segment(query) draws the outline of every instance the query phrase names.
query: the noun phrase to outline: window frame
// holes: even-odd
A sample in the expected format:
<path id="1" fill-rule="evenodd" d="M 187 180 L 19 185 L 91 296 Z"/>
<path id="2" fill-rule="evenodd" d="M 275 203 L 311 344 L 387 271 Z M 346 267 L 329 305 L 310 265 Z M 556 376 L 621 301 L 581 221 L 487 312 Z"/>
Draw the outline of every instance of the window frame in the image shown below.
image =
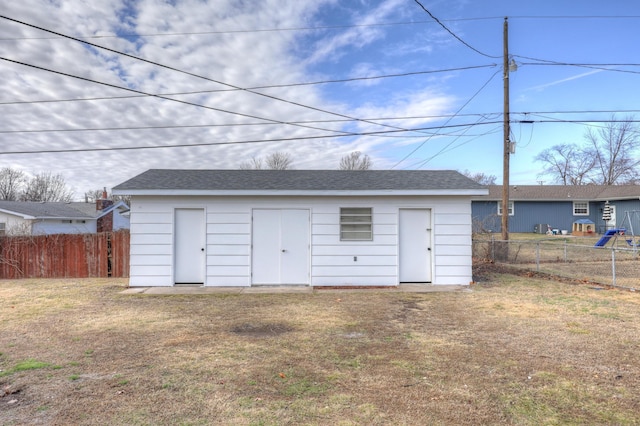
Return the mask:
<path id="1" fill-rule="evenodd" d="M 373 241 L 373 207 L 340 207 L 339 214 L 339 233 L 340 241 Z M 368 220 L 363 221 L 357 220 L 345 221 L 344 218 L 355 217 L 368 218 Z M 362 234 L 365 238 L 346 237 L 345 234 Z M 358 227 L 367 228 L 367 230 L 362 231 L 357 229 Z M 357 212 L 358 210 L 365 211 L 361 213 Z M 353 228 L 347 230 L 346 227 Z"/>
<path id="2" fill-rule="evenodd" d="M 508 216 L 514 216 L 515 212 L 515 210 L 514 201 L 508 201 Z M 497 214 L 498 216 L 502 216 L 502 201 L 498 201 L 497 204 Z"/>
<path id="3" fill-rule="evenodd" d="M 587 201 L 573 201 L 572 207 L 573 215 L 576 216 L 589 216 L 589 202 Z M 586 211 L 581 213 L 577 212 L 577 206 L 578 204 L 582 205 L 583 204 L 585 205 L 585 209 Z"/>

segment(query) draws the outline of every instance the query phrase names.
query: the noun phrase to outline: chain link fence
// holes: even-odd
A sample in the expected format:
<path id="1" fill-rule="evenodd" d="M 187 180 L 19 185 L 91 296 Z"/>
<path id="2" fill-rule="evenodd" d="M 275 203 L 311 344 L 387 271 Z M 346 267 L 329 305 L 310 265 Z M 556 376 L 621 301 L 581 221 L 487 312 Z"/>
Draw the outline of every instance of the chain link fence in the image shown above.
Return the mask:
<path id="1" fill-rule="evenodd" d="M 597 247 L 570 242 L 565 239 L 561 241 L 555 240 L 522 240 L 504 241 L 491 238 L 489 239 L 473 239 L 473 251 L 474 259 L 481 261 L 488 261 L 498 264 L 503 264 L 522 269 L 601 284 L 632 289 L 640 289 L 640 247 L 634 243 L 630 245 L 624 240 L 609 247 Z"/>

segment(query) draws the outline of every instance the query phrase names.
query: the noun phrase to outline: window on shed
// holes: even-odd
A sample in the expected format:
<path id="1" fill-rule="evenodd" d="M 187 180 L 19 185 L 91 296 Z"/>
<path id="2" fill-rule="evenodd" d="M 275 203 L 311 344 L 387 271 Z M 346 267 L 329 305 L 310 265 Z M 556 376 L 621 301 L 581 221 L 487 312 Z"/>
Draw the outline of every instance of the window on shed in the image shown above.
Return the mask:
<path id="1" fill-rule="evenodd" d="M 372 208 L 340 208 L 340 240 L 344 241 L 357 240 L 355 241 L 369 240 L 373 240 L 372 227 Z"/>
<path id="2" fill-rule="evenodd" d="M 2 222 L 0 222 L 0 236 L 6 235 L 6 223 Z"/>
<path id="3" fill-rule="evenodd" d="M 513 201 L 509 201 L 508 204 L 508 214 L 509 216 L 513 216 L 514 214 L 514 205 Z M 502 214 L 502 203 L 503 202 L 499 201 L 497 203 L 497 212 L 498 216 L 501 216 Z"/>
<path id="4" fill-rule="evenodd" d="M 588 202 L 575 202 L 574 200 L 573 205 L 573 214 L 576 215 L 589 215 L 589 206 Z"/>

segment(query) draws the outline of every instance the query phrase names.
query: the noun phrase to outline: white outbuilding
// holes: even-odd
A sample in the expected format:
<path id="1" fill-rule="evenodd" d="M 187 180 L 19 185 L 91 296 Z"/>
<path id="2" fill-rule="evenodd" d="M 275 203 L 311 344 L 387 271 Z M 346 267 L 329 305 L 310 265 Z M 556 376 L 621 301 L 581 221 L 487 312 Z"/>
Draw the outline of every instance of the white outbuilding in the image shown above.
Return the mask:
<path id="1" fill-rule="evenodd" d="M 410 171 L 380 170 L 354 171 L 322 170 L 171 170 L 151 169 L 113 188 L 113 194 L 131 196 L 130 230 L 131 234 L 130 286 L 171 286 L 184 283 L 196 283 L 208 286 L 298 285 L 313 286 L 393 286 L 403 283 L 411 283 L 468 285 L 472 280 L 471 196 L 487 195 L 487 189 L 455 171 Z"/>

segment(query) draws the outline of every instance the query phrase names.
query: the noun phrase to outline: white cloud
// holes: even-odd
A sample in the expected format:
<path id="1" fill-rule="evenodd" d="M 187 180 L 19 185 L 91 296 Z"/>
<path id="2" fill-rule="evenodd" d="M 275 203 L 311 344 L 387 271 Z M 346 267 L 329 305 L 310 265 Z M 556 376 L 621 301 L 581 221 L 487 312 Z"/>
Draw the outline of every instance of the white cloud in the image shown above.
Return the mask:
<path id="1" fill-rule="evenodd" d="M 255 140 L 303 138 L 357 127 L 361 131 L 385 129 L 378 126 L 322 122 L 305 124 L 327 131 L 263 121 L 263 125 L 224 127 L 220 125 L 260 123 L 259 119 L 237 115 L 242 114 L 283 122 L 337 119 L 331 115 L 244 91 L 229 91 L 229 87 L 62 38 L 4 20 L 0 22 L 0 40 L 1 56 L 30 64 L 152 94 L 215 90 L 226 91 L 169 96 L 224 111 L 219 111 L 151 97 L 137 97 L 134 93 L 2 61 L 3 86 L 0 102 L 119 97 L 114 99 L 69 102 L 1 104 L 0 167 L 15 167 L 35 173 L 46 170 L 62 174 L 80 197 L 85 190 L 113 186 L 149 168 L 235 168 L 244 160 L 282 150 L 293 153 L 296 168 L 335 168 L 344 154 L 356 150 L 368 153 L 379 167 L 385 164 L 384 145 L 395 144 L 397 139 L 353 137 L 140 150 L 5 155 L 1 152 L 130 147 L 233 142 Z M 319 62 L 333 61 L 352 47 L 362 48 L 385 37 L 387 27 L 357 27 L 326 32 L 274 31 L 218 33 L 211 32 L 311 26 L 321 9 L 340 2 L 303 0 L 292 2 L 269 0 L 255 2 L 186 0 L 178 2 L 103 0 L 99 2 L 24 0 L 5 4 L 4 15 L 77 37 L 101 35 L 88 41 L 218 81 L 245 87 L 305 82 L 324 76 L 327 71 L 316 67 Z M 361 100 L 344 99 L 321 85 L 260 89 L 260 93 L 357 117 L 422 116 L 449 110 L 455 98 L 432 89 L 415 92 L 410 87 L 381 102 L 370 96 L 365 87 L 353 86 Z M 407 6 L 402 0 L 384 0 L 364 5 L 349 18 L 356 24 L 379 23 L 401 15 Z M 365 75 L 401 69 L 401 64 L 383 64 L 373 57 L 358 64 L 347 63 L 330 76 Z M 308 59 L 300 56 L 300 44 L 315 40 L 315 50 Z M 52 132 L 24 132 L 51 129 L 102 129 L 106 131 Z M 426 122 L 418 119 L 388 124 L 410 127 Z M 113 130 L 113 128 L 158 127 L 151 130 Z M 185 128 L 159 128 L 163 126 L 201 126 Z M 160 32 L 174 35 L 157 36 Z"/>

